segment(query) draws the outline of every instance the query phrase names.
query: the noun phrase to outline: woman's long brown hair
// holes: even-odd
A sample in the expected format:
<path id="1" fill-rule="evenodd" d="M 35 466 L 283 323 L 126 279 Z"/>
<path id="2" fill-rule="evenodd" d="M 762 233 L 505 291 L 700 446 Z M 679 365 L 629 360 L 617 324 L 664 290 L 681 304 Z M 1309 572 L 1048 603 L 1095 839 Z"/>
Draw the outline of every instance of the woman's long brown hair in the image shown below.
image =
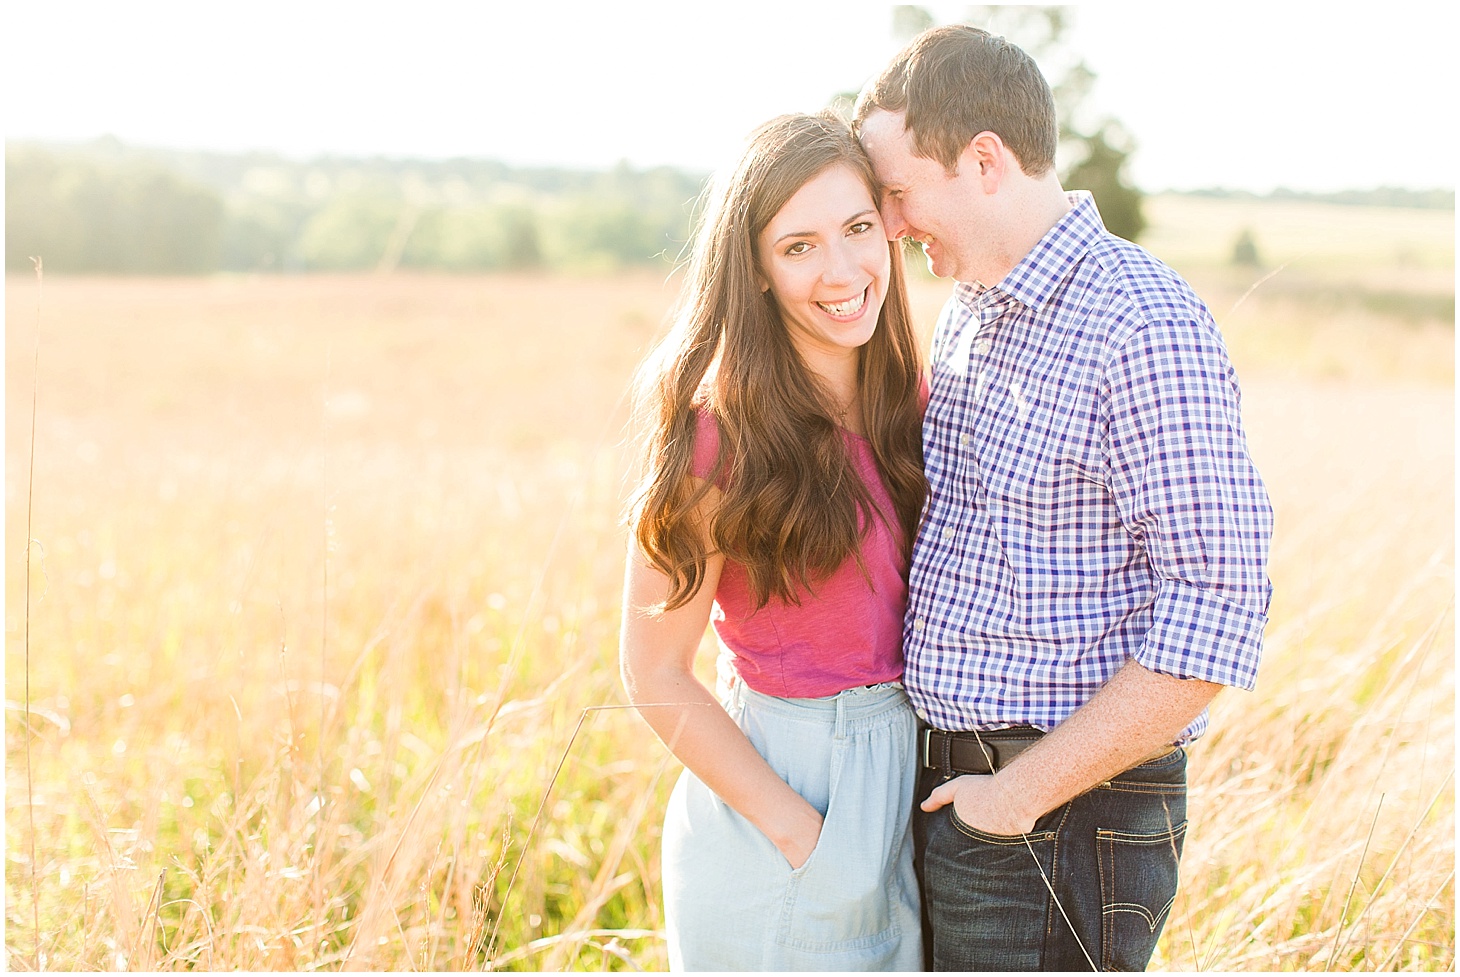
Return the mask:
<path id="1" fill-rule="evenodd" d="M 671 586 L 663 611 L 684 605 L 699 591 L 711 547 L 744 566 L 757 609 L 773 598 L 792 603 L 852 557 L 861 565 L 860 540 L 875 518 L 884 518 L 909 554 L 926 493 L 921 454 L 921 365 L 908 308 L 900 242 L 890 242 L 891 270 L 877 328 L 861 352 L 858 377 L 866 435 L 896 512 L 878 512 L 847 451 L 829 393 L 800 357 L 770 293 L 758 285 L 756 243 L 762 230 L 801 187 L 831 166 L 846 166 L 860 177 L 877 200 L 877 184 L 868 160 L 846 124 L 832 114 L 779 116 L 754 131 L 737 166 L 715 182 L 696 235 L 678 314 L 671 330 L 641 368 L 638 410 L 646 436 L 645 476 L 630 509 L 634 539 L 652 565 L 668 575 Z M 698 409 L 712 413 L 720 430 L 720 452 L 715 467 L 723 499 L 710 527 L 699 526 L 691 514 L 709 487 L 691 477 Z"/>

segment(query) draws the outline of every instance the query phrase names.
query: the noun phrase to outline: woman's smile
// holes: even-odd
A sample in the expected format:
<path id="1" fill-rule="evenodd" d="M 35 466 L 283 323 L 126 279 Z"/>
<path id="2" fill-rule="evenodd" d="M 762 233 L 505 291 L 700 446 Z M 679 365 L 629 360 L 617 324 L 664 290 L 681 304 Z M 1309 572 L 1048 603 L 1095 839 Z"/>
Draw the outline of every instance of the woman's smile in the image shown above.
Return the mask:
<path id="1" fill-rule="evenodd" d="M 865 305 L 868 290 L 864 289 L 861 293 L 849 299 L 837 303 L 817 302 L 818 305 L 830 315 L 837 318 L 848 320 L 855 319 L 861 312 Z"/>

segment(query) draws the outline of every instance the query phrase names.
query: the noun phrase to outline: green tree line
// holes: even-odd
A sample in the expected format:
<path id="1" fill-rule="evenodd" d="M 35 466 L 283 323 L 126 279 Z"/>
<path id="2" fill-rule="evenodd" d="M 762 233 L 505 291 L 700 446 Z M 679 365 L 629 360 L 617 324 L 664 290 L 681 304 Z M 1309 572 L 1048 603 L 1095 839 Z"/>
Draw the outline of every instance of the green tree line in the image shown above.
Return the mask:
<path id="1" fill-rule="evenodd" d="M 591 271 L 674 263 L 684 251 L 706 176 L 667 167 L 637 169 L 623 164 L 606 171 L 511 166 L 495 161 L 324 158 L 303 162 L 262 153 L 223 154 L 141 149 L 106 138 L 82 145 L 6 144 L 6 269 L 30 270 L 30 256 L 41 256 L 49 270 L 77 273 L 195 274 L 218 271 L 275 272 L 435 269 L 465 272 L 528 269 Z M 1065 178 L 1066 185 L 1093 191 L 1111 229 L 1133 238 L 1141 232 L 1140 195 L 1119 176 L 1127 154 L 1112 150 L 1101 125 Z M 1380 206 L 1454 208 L 1454 191 L 1381 188 L 1328 195 L 1276 190 L 1269 197 Z M 1244 191 L 1202 190 L 1197 195 L 1253 197 Z"/>
<path id="2" fill-rule="evenodd" d="M 685 246 L 705 176 L 667 167 L 636 169 L 624 164 L 606 171 L 516 167 L 485 160 L 320 159 L 302 163 L 266 154 L 219 154 L 142 150 L 105 138 L 79 147 L 16 143 L 6 145 L 6 268 L 27 269 L 34 254 L 56 271 L 119 273 L 195 273 L 215 271 L 346 271 L 405 268 L 481 271 L 505 269 L 600 270 L 675 262 Z"/>

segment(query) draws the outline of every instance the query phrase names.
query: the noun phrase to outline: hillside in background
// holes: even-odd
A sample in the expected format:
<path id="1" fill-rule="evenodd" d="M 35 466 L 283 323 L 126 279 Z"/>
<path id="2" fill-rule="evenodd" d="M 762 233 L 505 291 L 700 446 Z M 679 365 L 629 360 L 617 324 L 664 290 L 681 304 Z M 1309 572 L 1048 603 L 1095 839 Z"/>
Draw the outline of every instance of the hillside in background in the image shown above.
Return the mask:
<path id="1" fill-rule="evenodd" d="M 140 148 L 107 138 L 83 144 L 9 143 L 6 148 L 6 268 L 27 271 L 32 255 L 42 255 L 47 268 L 56 272 L 167 273 L 429 269 L 456 271 L 522 270 L 589 271 L 673 263 L 683 252 L 707 175 L 668 167 L 637 169 L 624 164 L 607 171 L 512 166 L 492 160 L 322 157 L 304 162 L 266 153 L 223 154 Z M 1382 188 L 1333 194 L 1276 190 L 1267 200 L 1454 210 L 1454 190 L 1417 191 Z M 1259 199 L 1251 193 L 1202 190 L 1191 196 L 1248 201 Z"/>

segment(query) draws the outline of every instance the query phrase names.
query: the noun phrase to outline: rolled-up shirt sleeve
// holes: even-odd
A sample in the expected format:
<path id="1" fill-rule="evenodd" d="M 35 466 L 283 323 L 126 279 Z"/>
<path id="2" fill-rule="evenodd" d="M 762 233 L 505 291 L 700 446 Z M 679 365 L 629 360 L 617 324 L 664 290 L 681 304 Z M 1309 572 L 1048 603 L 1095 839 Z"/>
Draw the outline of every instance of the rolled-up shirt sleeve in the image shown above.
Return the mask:
<path id="1" fill-rule="evenodd" d="M 1268 495 L 1249 454 L 1241 422 L 1239 385 L 1218 331 L 1209 317 L 1198 315 L 1190 319 L 1153 319 L 1135 328 L 1111 356 L 1102 390 L 1109 441 L 1109 485 L 1124 527 L 1146 550 L 1157 584 L 1150 629 L 1134 658 L 1153 672 L 1250 689 L 1254 686 L 1271 596 L 1267 565 L 1274 518 Z"/>

